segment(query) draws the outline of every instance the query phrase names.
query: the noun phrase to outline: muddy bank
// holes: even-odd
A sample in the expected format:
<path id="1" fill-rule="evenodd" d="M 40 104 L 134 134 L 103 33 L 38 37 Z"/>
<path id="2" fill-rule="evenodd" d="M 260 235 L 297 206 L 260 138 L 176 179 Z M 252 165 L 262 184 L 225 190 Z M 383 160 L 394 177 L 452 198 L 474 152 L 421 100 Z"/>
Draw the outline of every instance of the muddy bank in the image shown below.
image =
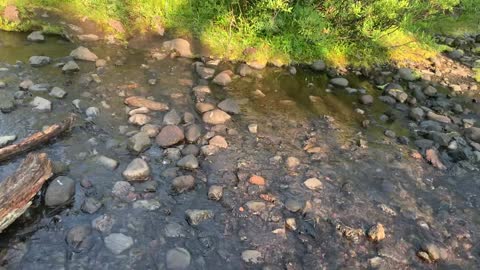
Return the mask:
<path id="1" fill-rule="evenodd" d="M 163 40 L 149 45 L 153 50 L 114 47 L 98 42 L 75 44 L 53 36 L 45 36 L 45 42 L 28 41 L 27 35 L 1 32 L 0 71 L 2 106 L 0 136 L 16 136 L 13 142 L 64 118 L 72 111 L 82 116 L 70 134 L 41 147 L 57 165 L 56 173 L 27 213 L 1 235 L 0 266 L 6 269 L 90 269 L 94 268 L 147 269 L 335 269 L 339 268 L 420 269 L 466 269 L 478 267 L 479 249 L 478 152 L 475 132 L 479 118 L 478 104 L 470 96 L 453 92 L 437 83 L 437 78 L 447 78 L 443 73 L 421 79 L 410 70 L 398 70 L 388 67 L 342 75 L 318 63 L 313 67 L 254 69 L 245 65 L 220 62 L 214 59 L 194 59 L 172 56 L 189 52 L 163 45 Z M 10 175 L 22 160 L 22 156 L 1 164 L 0 180 Z M 476 85 L 468 78 L 464 81 L 469 88 Z M 432 151 L 439 162 L 432 162 Z"/>

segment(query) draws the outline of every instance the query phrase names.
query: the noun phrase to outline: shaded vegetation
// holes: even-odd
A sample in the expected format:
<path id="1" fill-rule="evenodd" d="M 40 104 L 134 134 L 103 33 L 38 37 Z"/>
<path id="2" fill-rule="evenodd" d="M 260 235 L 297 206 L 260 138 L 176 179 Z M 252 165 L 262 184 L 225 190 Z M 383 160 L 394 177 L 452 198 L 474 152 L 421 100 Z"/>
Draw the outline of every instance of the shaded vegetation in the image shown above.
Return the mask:
<path id="1" fill-rule="evenodd" d="M 434 44 L 431 36 L 435 33 L 459 35 L 468 32 L 480 32 L 480 5 L 477 0 L 277 0 L 75 0 L 0 0 L 0 9 L 10 3 L 17 5 L 22 15 L 36 7 L 40 7 L 69 13 L 81 18 L 86 16 L 104 26 L 105 31 L 112 31 L 109 23 L 110 19 L 120 20 L 127 30 L 126 36 L 155 30 L 159 23 L 176 34 L 198 38 L 209 47 L 213 55 L 238 60 L 252 60 L 285 63 L 294 61 L 307 62 L 316 59 L 324 59 L 332 65 L 341 66 L 351 65 L 366 66 L 375 63 L 384 63 L 392 60 L 400 64 L 406 61 L 421 61 L 436 54 L 441 48 Z M 38 23 L 33 19 L 19 24 L 13 24 L 2 21 L 0 27 L 7 30 L 27 30 Z M 52 26 L 41 26 L 54 32 L 59 30 Z"/>

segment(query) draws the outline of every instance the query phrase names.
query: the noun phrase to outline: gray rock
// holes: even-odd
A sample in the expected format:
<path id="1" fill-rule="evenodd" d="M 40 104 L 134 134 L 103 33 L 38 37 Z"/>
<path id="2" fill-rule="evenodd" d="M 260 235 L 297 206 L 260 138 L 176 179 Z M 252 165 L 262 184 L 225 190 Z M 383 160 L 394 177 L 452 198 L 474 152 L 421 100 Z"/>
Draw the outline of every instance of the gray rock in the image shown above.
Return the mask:
<path id="1" fill-rule="evenodd" d="M 96 218 L 92 221 L 92 227 L 103 233 L 109 233 L 112 228 L 115 222 L 115 220 L 109 215 L 103 215 Z"/>
<path id="2" fill-rule="evenodd" d="M 432 97 L 436 96 L 437 92 L 437 89 L 429 85 L 430 86 L 427 86 L 424 90 L 423 88 L 423 93 L 427 96 Z"/>
<path id="3" fill-rule="evenodd" d="M 97 117 L 100 113 L 100 112 L 99 108 L 95 107 L 88 107 L 85 112 L 87 117 L 92 118 L 93 118 Z"/>
<path id="4" fill-rule="evenodd" d="M 40 31 L 34 31 L 27 36 L 27 40 L 29 41 L 36 42 L 41 42 L 45 41 L 45 38 L 42 32 Z"/>
<path id="5" fill-rule="evenodd" d="M 135 154 L 139 154 L 145 151 L 150 148 L 152 144 L 151 140 L 149 136 L 146 132 L 138 132 L 138 133 L 131 137 L 128 141 L 127 147 L 131 152 Z"/>
<path id="6" fill-rule="evenodd" d="M 441 146 L 443 146 L 447 147 L 452 139 L 453 135 L 454 134 L 449 134 L 435 131 L 431 131 L 430 133 L 429 131 L 428 138 L 430 139 Z"/>
<path id="7" fill-rule="evenodd" d="M 115 170 L 118 166 L 118 161 L 115 160 L 105 156 L 101 155 L 95 158 L 95 161 L 99 164 L 111 170 Z"/>
<path id="8" fill-rule="evenodd" d="M 113 254 L 118 255 L 127 250 L 133 245 L 133 240 L 132 238 L 121 233 L 113 233 L 105 237 L 104 241 L 105 245 Z"/>
<path id="9" fill-rule="evenodd" d="M 28 90 L 32 92 L 45 92 L 49 90 L 50 88 L 50 84 L 46 83 L 43 83 L 39 84 L 34 84 L 30 86 Z"/>
<path id="10" fill-rule="evenodd" d="M 35 97 L 33 101 L 30 102 L 30 105 L 34 107 L 33 109 L 34 111 L 43 112 L 49 112 L 52 110 L 52 106 L 50 101 L 41 97 L 37 97 L 39 96 Z"/>
<path id="11" fill-rule="evenodd" d="M 87 48 L 80 46 L 71 52 L 70 55 L 71 56 L 75 59 L 77 60 L 90 61 L 95 62 L 98 58 L 96 55 Z"/>
<path id="12" fill-rule="evenodd" d="M 61 99 L 65 97 L 67 93 L 61 88 L 57 87 L 52 87 L 54 88 L 50 91 L 49 95 L 56 98 Z"/>
<path id="13" fill-rule="evenodd" d="M 5 146 L 16 140 L 17 136 L 15 135 L 11 135 L 9 136 L 0 136 L 0 148 Z"/>
<path id="14" fill-rule="evenodd" d="M 224 124 L 231 119 L 231 116 L 225 112 L 221 110 L 217 109 L 203 113 L 202 119 L 205 123 L 209 124 L 214 125 Z"/>
<path id="15" fill-rule="evenodd" d="M 326 65 L 324 61 L 322 60 L 318 60 L 316 61 L 311 64 L 311 68 L 316 71 L 324 71 L 326 69 Z"/>
<path id="16" fill-rule="evenodd" d="M 180 159 L 181 155 L 181 151 L 177 148 L 168 148 L 166 149 L 165 149 L 164 153 L 167 158 L 168 159 L 173 161 L 178 160 Z"/>
<path id="17" fill-rule="evenodd" d="M 33 56 L 29 58 L 29 64 L 33 67 L 39 67 L 44 66 L 50 64 L 51 60 L 51 58 L 46 56 Z"/>
<path id="18" fill-rule="evenodd" d="M 465 55 L 463 54 L 465 54 L 463 50 L 459 49 L 455 50 L 453 50 L 453 51 L 449 53 L 449 56 L 453 59 L 459 59 Z"/>
<path id="19" fill-rule="evenodd" d="M 184 131 L 177 126 L 172 125 L 168 125 L 163 128 L 156 138 L 156 143 L 161 146 L 161 147 L 166 148 L 179 143 L 183 141 L 185 138 Z"/>
<path id="20" fill-rule="evenodd" d="M 208 191 L 208 199 L 216 201 L 218 201 L 222 198 L 223 194 L 223 187 L 218 185 L 211 185 Z"/>
<path id="21" fill-rule="evenodd" d="M 195 63 L 195 69 L 197 73 L 202 79 L 207 80 L 213 78 L 213 77 L 215 73 L 215 69 L 209 68 L 204 66 L 204 64 L 200 62 L 196 62 L 198 63 Z"/>
<path id="22" fill-rule="evenodd" d="M 175 109 L 173 109 L 164 115 L 163 124 L 166 125 L 176 125 L 180 124 L 181 120 L 181 118 L 180 116 Z"/>
<path id="23" fill-rule="evenodd" d="M 30 80 L 24 80 L 19 84 L 19 88 L 22 90 L 29 90 L 30 87 L 33 86 L 34 83 Z"/>
<path id="24" fill-rule="evenodd" d="M 480 143 L 480 128 L 475 127 L 471 127 L 471 128 L 466 129 L 466 136 L 471 140 L 477 143 Z"/>
<path id="25" fill-rule="evenodd" d="M 66 73 L 76 72 L 80 70 L 80 68 L 76 62 L 72 60 L 65 63 L 66 64 L 62 67 L 62 71 Z"/>
<path id="26" fill-rule="evenodd" d="M 199 147 L 193 144 L 190 144 L 186 146 L 181 150 L 182 155 L 187 156 L 187 155 L 191 155 L 198 156 L 198 155 L 200 151 Z"/>
<path id="27" fill-rule="evenodd" d="M 294 213 L 299 211 L 304 208 L 304 204 L 302 201 L 295 199 L 290 199 L 292 198 L 286 200 L 288 201 L 285 202 L 285 206 L 287 209 L 288 210 Z"/>
<path id="28" fill-rule="evenodd" d="M 263 258 L 262 253 L 256 250 L 246 250 L 242 252 L 241 256 L 243 261 L 247 263 L 257 264 L 262 262 L 263 260 Z"/>
<path id="29" fill-rule="evenodd" d="M 182 193 L 187 191 L 192 190 L 195 188 L 195 180 L 193 176 L 187 175 L 183 175 L 185 176 L 180 176 L 173 179 L 172 182 L 172 186 L 171 188 L 173 192 L 178 193 Z"/>
<path id="30" fill-rule="evenodd" d="M 418 139 L 420 140 L 415 140 L 414 143 L 418 148 L 423 149 L 423 150 L 428 149 L 432 147 L 434 143 L 432 140 L 424 139 Z"/>
<path id="31" fill-rule="evenodd" d="M 116 197 L 122 200 L 128 200 L 129 195 L 134 192 L 134 187 L 129 183 L 125 181 L 117 181 L 114 185 L 112 189 L 112 194 Z"/>
<path id="32" fill-rule="evenodd" d="M 70 178 L 63 176 L 59 176 L 52 181 L 48 186 L 45 196 L 45 205 L 49 207 L 54 207 L 64 205 L 72 199 L 75 192 L 75 181 Z"/>
<path id="33" fill-rule="evenodd" d="M 424 112 L 421 108 L 417 107 L 411 109 L 409 114 L 410 118 L 416 121 L 421 121 L 424 117 L 425 113 Z"/>
<path id="34" fill-rule="evenodd" d="M 162 46 L 164 50 L 171 52 L 175 52 L 177 54 L 182 57 L 190 58 L 194 55 L 193 54 L 190 47 L 190 43 L 186 40 L 184 39 L 179 38 L 175 39 L 163 42 Z"/>
<path id="35" fill-rule="evenodd" d="M 15 108 L 14 97 L 8 93 L 6 92 L 1 91 L 0 94 L 0 111 L 3 113 L 7 113 L 12 112 Z"/>
<path id="36" fill-rule="evenodd" d="M 431 111 L 428 111 L 427 113 L 427 117 L 430 121 L 431 120 L 443 123 L 451 123 L 451 119 L 448 117 L 443 115 L 437 114 Z"/>
<path id="37" fill-rule="evenodd" d="M 372 96 L 370 95 L 362 95 L 360 99 L 361 103 L 365 105 L 369 105 L 373 103 L 374 100 Z"/>
<path id="38" fill-rule="evenodd" d="M 144 160 L 140 158 L 136 158 L 130 163 L 122 174 L 124 178 L 128 181 L 144 181 L 149 179 L 150 177 L 150 169 L 148 165 Z"/>
<path id="39" fill-rule="evenodd" d="M 134 202 L 133 204 L 133 208 L 136 209 L 144 209 L 149 211 L 153 211 L 159 209 L 161 205 L 159 201 L 151 199 L 152 200 L 139 200 Z"/>
<path id="40" fill-rule="evenodd" d="M 344 78 L 340 77 L 336 77 L 338 78 L 334 78 L 330 80 L 330 83 L 334 85 L 334 86 L 341 87 L 347 87 L 349 84 L 348 80 Z"/>
<path id="41" fill-rule="evenodd" d="M 176 270 L 182 270 L 186 269 L 190 266 L 191 260 L 191 256 L 187 249 L 177 247 L 172 249 L 168 250 L 166 256 L 166 263 L 167 269 Z"/>
<path id="42" fill-rule="evenodd" d="M 384 133 L 385 136 L 389 138 L 396 138 L 396 133 L 394 131 L 390 130 L 386 130 Z"/>
<path id="43" fill-rule="evenodd" d="M 235 114 L 239 114 L 240 112 L 240 108 L 238 104 L 235 100 L 228 98 L 224 100 L 217 105 L 220 109 L 228 113 Z"/>
<path id="44" fill-rule="evenodd" d="M 381 96 L 377 98 L 385 103 L 392 105 L 396 103 L 396 99 L 390 96 Z"/>
<path id="45" fill-rule="evenodd" d="M 187 221 L 190 225 L 194 226 L 198 225 L 203 222 L 214 217 L 214 215 L 213 211 L 209 210 L 193 209 L 189 209 L 185 211 L 185 213 Z"/>
<path id="46" fill-rule="evenodd" d="M 81 210 L 86 213 L 91 214 L 92 214 L 96 212 L 102 207 L 102 203 L 94 198 L 92 197 L 87 197 L 81 207 Z"/>
<path id="47" fill-rule="evenodd" d="M 159 134 L 160 128 L 158 125 L 148 124 L 144 124 L 146 125 L 142 126 L 141 131 L 142 132 L 146 133 L 150 138 L 154 138 Z"/>
<path id="48" fill-rule="evenodd" d="M 385 89 L 386 94 L 394 98 L 399 102 L 404 103 L 408 98 L 408 94 L 404 92 L 402 87 L 400 85 L 392 83 L 390 83 Z"/>
<path id="49" fill-rule="evenodd" d="M 89 239 L 92 233 L 92 229 L 90 225 L 82 224 L 83 225 L 78 225 L 69 230 L 66 236 L 66 241 L 68 245 L 73 251 L 77 252 L 81 252 L 87 250 L 93 246 L 93 242 Z"/>
<path id="50" fill-rule="evenodd" d="M 400 78 L 406 81 L 414 81 L 420 78 L 419 77 L 419 76 L 414 73 L 411 69 L 407 68 L 401 68 L 398 70 L 398 74 Z"/>
<path id="51" fill-rule="evenodd" d="M 193 155 L 188 155 L 184 157 L 177 162 L 177 166 L 182 168 L 191 170 L 196 169 L 200 166 L 199 165 L 197 158 Z"/>

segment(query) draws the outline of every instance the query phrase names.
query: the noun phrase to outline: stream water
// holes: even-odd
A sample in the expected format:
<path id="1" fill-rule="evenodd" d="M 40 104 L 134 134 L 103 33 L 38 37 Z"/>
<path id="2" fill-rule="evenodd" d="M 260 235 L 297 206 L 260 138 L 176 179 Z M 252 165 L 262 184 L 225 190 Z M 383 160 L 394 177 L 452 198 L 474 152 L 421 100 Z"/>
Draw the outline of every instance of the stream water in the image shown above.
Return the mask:
<path id="1" fill-rule="evenodd" d="M 191 86 L 207 83 L 196 76 L 191 59 L 170 58 L 154 61 L 146 50 L 94 44 L 88 44 L 89 49 L 108 61 L 106 67 L 97 70 L 94 63 L 79 61 L 80 73 L 64 74 L 54 65 L 78 46 L 50 35 L 44 43 L 27 43 L 25 34 L 0 32 L 0 80 L 8 84 L 3 91 L 13 94 L 24 79 L 60 87 L 68 93 L 64 99 L 57 99 L 44 92 L 28 92 L 13 112 L 0 114 L 0 136 L 16 134 L 18 141 L 48 125 L 59 122 L 73 112 L 80 116 L 72 132 L 34 150 L 47 153 L 50 159 L 69 168 L 61 173 L 76 181 L 74 200 L 68 206 L 53 208 L 44 207 L 44 191 L 24 215 L 0 235 L 0 269 L 171 269 L 173 259 L 179 269 L 478 269 L 480 265 L 480 179 L 478 171 L 469 171 L 460 175 L 439 171 L 424 161 L 409 157 L 413 144 L 402 145 L 384 136 L 385 129 L 394 130 L 397 136 L 410 136 L 408 115 L 381 102 L 368 106 L 358 104 L 358 94 L 349 94 L 343 89 L 327 90 L 328 76 L 299 66 L 295 75 L 281 68 L 267 68 L 246 77 L 235 76 L 233 82 L 224 88 L 210 83 L 212 100 L 235 99 L 240 106 L 241 114 L 233 115 L 230 123 L 213 127 L 202 124 L 201 115 L 195 109 Z M 192 172 L 177 168 L 175 162 L 166 157 L 166 151 L 155 144 L 140 155 L 151 166 L 151 181 L 133 184 L 138 199 L 161 206 L 151 210 L 112 196 L 114 183 L 123 180 L 122 172 L 136 156 L 127 149 L 128 133 L 140 128 L 128 124 L 128 115 L 123 101 L 125 95 L 152 97 L 167 104 L 181 115 L 189 111 L 202 126 L 202 134 L 213 132 L 226 138 L 229 147 L 209 156 L 199 155 L 200 167 Z M 365 236 L 351 237 L 344 230 L 359 229 L 364 232 L 377 223 L 383 223 L 387 237 L 379 243 L 369 241 Z M 104 243 L 110 233 L 121 233 L 133 239 L 133 245 L 119 254 L 114 254 Z M 195 190 L 180 194 L 171 194 L 171 181 L 176 175 L 191 174 L 196 178 Z M 205 209 L 213 211 L 215 217 L 192 227 L 184 218 L 187 209 Z M 425 263 L 415 254 L 427 244 L 434 244 L 443 257 L 433 264 Z M 347 76 L 353 88 L 362 89 L 375 98 L 382 93 L 364 77 Z M 42 96 L 52 102 L 52 112 L 35 113 L 29 103 L 33 96 Z M 23 155 L 0 164 L 0 180 L 12 175 L 23 159 Z M 82 226 L 90 230 L 75 248 L 66 240 L 71 229 Z M 47 55 L 54 59 L 53 64 L 38 68 L 29 67 L 28 58 L 34 55 Z M 102 207 L 93 214 L 84 213 L 80 208 L 88 196 L 102 202 Z M 262 201 L 260 194 L 268 194 L 273 198 L 259 211 L 244 209 L 248 201 Z M 112 227 L 102 232 L 91 227 L 92 220 L 103 216 L 112 220 Z M 207 195 L 210 185 L 222 185 L 225 193 L 220 201 L 209 200 Z M 119 161 L 119 167 L 112 171 L 98 162 L 97 155 L 103 155 Z M 302 183 L 313 176 L 323 183 L 323 188 L 313 191 Z M 252 174 L 264 176 L 267 186 L 253 186 L 246 181 Z M 100 113 L 92 120 L 86 120 L 84 109 L 91 106 L 99 107 Z M 260 254 L 254 261 L 246 262 L 244 250 L 254 250 Z M 300 162 L 294 170 L 285 165 L 288 157 L 296 157 Z M 152 112 L 153 124 L 161 124 L 164 113 Z M 284 229 L 287 218 L 295 218 L 296 230 Z M 232 63 L 222 63 L 215 70 L 236 69 Z M 258 134 L 251 134 L 247 128 L 251 124 L 258 124 Z M 314 154 L 303 150 L 309 144 L 318 147 Z M 175 248 L 189 253 L 169 257 Z M 71 102 L 80 98 L 84 108 L 78 109 Z M 300 204 L 300 212 L 289 210 L 290 204 Z M 88 179 L 94 187 L 86 188 L 79 184 Z M 369 147 L 359 147 L 359 139 L 367 141 Z M 101 81 L 90 81 L 91 74 L 97 74 Z M 362 128 L 362 121 L 369 119 L 369 129 Z M 386 112 L 392 121 L 379 120 Z M 259 89 L 265 96 L 257 97 L 254 92 Z M 151 78 L 157 79 L 155 86 L 147 82 Z M 357 107 L 366 113 L 357 113 Z"/>

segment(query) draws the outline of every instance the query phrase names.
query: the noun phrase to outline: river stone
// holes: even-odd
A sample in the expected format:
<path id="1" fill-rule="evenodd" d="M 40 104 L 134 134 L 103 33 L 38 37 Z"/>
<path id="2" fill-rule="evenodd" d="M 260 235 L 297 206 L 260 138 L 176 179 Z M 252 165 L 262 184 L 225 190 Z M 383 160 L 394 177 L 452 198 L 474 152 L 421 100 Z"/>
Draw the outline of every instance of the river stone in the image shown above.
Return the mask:
<path id="1" fill-rule="evenodd" d="M 190 58 L 194 55 L 193 54 L 190 47 L 190 43 L 186 40 L 184 39 L 179 38 L 175 39 L 163 42 L 162 46 L 164 50 L 177 53 L 178 55 L 182 57 Z"/>
<path id="2" fill-rule="evenodd" d="M 146 133 L 150 138 L 154 138 L 159 134 L 160 128 L 158 125 L 150 124 L 144 124 L 146 125 L 142 126 L 141 131 L 142 132 Z"/>
<path id="3" fill-rule="evenodd" d="M 237 72 L 240 76 L 244 77 L 249 75 L 253 73 L 253 72 L 252 68 L 248 65 L 244 63 L 240 64 L 237 70 Z"/>
<path id="4" fill-rule="evenodd" d="M 144 160 L 140 158 L 136 158 L 130 163 L 122 174 L 124 178 L 128 181 L 144 181 L 149 179 L 150 175 L 150 169 L 148 165 Z"/>
<path id="5" fill-rule="evenodd" d="M 82 35 L 77 35 L 77 38 L 81 41 L 90 42 L 94 42 L 99 40 L 100 39 L 99 36 L 98 36 L 94 34 L 80 34 Z"/>
<path id="6" fill-rule="evenodd" d="M 175 109 L 173 109 L 164 115 L 163 124 L 166 125 L 176 125 L 180 124 L 181 120 L 181 118 L 180 116 Z"/>
<path id="7" fill-rule="evenodd" d="M 216 201 L 218 201 L 222 198 L 223 194 L 223 187 L 218 185 L 211 185 L 208 191 L 208 199 Z"/>
<path id="8" fill-rule="evenodd" d="M 183 120 L 185 124 L 191 124 L 195 122 L 195 117 L 192 113 L 188 112 L 185 112 L 183 116 Z"/>
<path id="9" fill-rule="evenodd" d="M 40 31 L 34 31 L 27 36 L 27 40 L 29 41 L 36 42 L 41 42 L 45 41 L 45 38 L 42 32 Z"/>
<path id="10" fill-rule="evenodd" d="M 304 203 L 299 200 L 293 199 L 287 199 L 287 201 L 285 203 L 285 207 L 290 211 L 294 213 L 299 211 L 304 207 Z"/>
<path id="11" fill-rule="evenodd" d="M 94 118 L 100 114 L 100 112 L 99 108 L 95 107 L 88 107 L 85 111 L 87 117 L 92 118 Z"/>
<path id="12" fill-rule="evenodd" d="M 330 83 L 336 86 L 341 87 L 347 87 L 349 84 L 348 80 L 344 78 L 340 77 L 336 77 L 338 78 L 334 78 L 330 80 Z"/>
<path id="13" fill-rule="evenodd" d="M 437 114 L 431 111 L 428 111 L 427 113 L 427 117 L 430 121 L 431 120 L 443 123 L 447 123 L 447 124 L 451 123 L 451 119 L 448 117 L 443 115 Z"/>
<path id="14" fill-rule="evenodd" d="M 33 109 L 34 111 L 45 112 L 50 112 L 51 110 L 51 103 L 49 100 L 36 96 L 33 101 L 30 102 L 30 105 L 34 107 Z"/>
<path id="15" fill-rule="evenodd" d="M 417 107 L 411 109 L 409 114 L 410 118 L 417 121 L 421 121 L 424 117 L 425 113 L 424 112 L 421 108 Z"/>
<path id="16" fill-rule="evenodd" d="M 23 80 L 19 85 L 19 89 L 22 90 L 29 90 L 30 87 L 33 86 L 34 83 L 30 80 Z"/>
<path id="17" fill-rule="evenodd" d="M 69 230 L 66 236 L 66 241 L 68 245 L 73 251 L 77 252 L 81 252 L 87 250 L 92 247 L 93 242 L 89 241 L 89 237 L 92 233 L 92 229 L 90 225 L 88 224 L 82 224 L 76 226 Z"/>
<path id="18" fill-rule="evenodd" d="M 152 119 L 151 118 L 150 116 L 143 114 L 133 114 L 128 120 L 129 123 L 134 125 L 141 126 L 146 125 L 144 124 L 150 123 Z"/>
<path id="19" fill-rule="evenodd" d="M 52 181 L 49 185 L 46 191 L 45 196 L 45 205 L 49 207 L 54 207 L 64 205 L 71 200 L 75 192 L 75 181 L 70 178 L 63 176 L 59 176 Z"/>
<path id="20" fill-rule="evenodd" d="M 150 110 L 148 108 L 144 107 L 140 107 L 140 108 L 133 109 L 128 112 L 128 115 L 131 116 L 138 114 L 146 114 L 150 113 Z"/>
<path id="21" fill-rule="evenodd" d="M 111 170 L 115 170 L 116 169 L 118 165 L 118 161 L 115 160 L 111 158 L 101 155 L 100 155 L 95 158 L 95 159 L 97 163 Z"/>
<path id="22" fill-rule="evenodd" d="M 316 61 L 311 64 L 311 68 L 316 71 L 324 71 L 326 69 L 326 65 L 324 61 L 322 60 L 318 60 Z"/>
<path id="23" fill-rule="evenodd" d="M 191 170 L 196 169 L 199 167 L 199 163 L 197 159 L 194 155 L 188 155 L 184 157 L 177 162 L 177 166 L 182 168 Z"/>
<path id="24" fill-rule="evenodd" d="M 225 71 L 224 71 L 218 74 L 214 77 L 213 82 L 214 83 L 221 86 L 225 86 L 231 83 L 232 79 L 231 78 L 231 74 L 230 76 L 231 71 L 227 71 L 229 70 Z"/>
<path id="25" fill-rule="evenodd" d="M 133 206 L 134 209 L 144 209 L 149 211 L 153 211 L 159 209 L 161 206 L 160 202 L 156 200 L 150 199 L 152 200 L 139 200 L 134 202 L 132 206 Z"/>
<path id="26" fill-rule="evenodd" d="M 76 62 L 72 60 L 65 63 L 66 64 L 62 67 L 62 71 L 66 73 L 72 72 L 76 72 L 80 70 L 80 68 Z"/>
<path id="27" fill-rule="evenodd" d="M 402 88 L 400 87 L 395 87 L 398 85 L 394 84 L 389 84 L 386 88 L 386 93 L 393 98 L 402 103 L 404 103 L 408 98 L 408 94 L 404 92 Z"/>
<path id="28" fill-rule="evenodd" d="M 323 188 L 323 184 L 319 179 L 315 178 L 310 178 L 305 181 L 304 180 L 304 184 L 308 189 L 312 190 L 316 190 L 321 189 Z"/>
<path id="29" fill-rule="evenodd" d="M 196 103 L 195 107 L 198 112 L 201 113 L 206 113 L 204 112 L 210 111 L 215 109 L 215 105 L 214 105 L 210 103 L 198 102 L 200 103 Z"/>
<path id="30" fill-rule="evenodd" d="M 374 100 L 372 96 L 370 95 L 362 95 L 360 99 L 361 103 L 365 105 L 369 105 L 373 103 Z"/>
<path id="31" fill-rule="evenodd" d="M 185 137 L 184 134 L 183 130 L 177 126 L 173 125 L 168 125 L 163 128 L 156 138 L 156 143 L 161 146 L 161 147 L 166 148 L 179 143 L 179 142 L 183 141 Z"/>
<path id="32" fill-rule="evenodd" d="M 199 62 L 196 62 L 195 65 L 195 69 L 197 73 L 202 79 L 207 80 L 213 78 L 213 77 L 215 73 L 215 69 L 211 68 L 205 67 L 203 63 Z"/>
<path id="33" fill-rule="evenodd" d="M 60 99 L 64 98 L 66 96 L 67 92 L 66 92 L 61 88 L 57 87 L 53 87 L 49 94 L 49 95 L 54 97 Z"/>
<path id="34" fill-rule="evenodd" d="M 16 140 L 17 136 L 15 135 L 11 135 L 9 136 L 0 136 L 0 148 L 5 146 Z"/>
<path id="35" fill-rule="evenodd" d="M 38 84 L 34 84 L 30 86 L 28 90 L 34 92 L 45 92 L 49 90 L 50 86 L 50 84 L 46 83 L 42 83 Z"/>
<path id="36" fill-rule="evenodd" d="M 105 215 L 107 214 L 100 216 L 92 220 L 92 227 L 103 233 L 108 233 L 112 229 L 113 225 L 115 222 L 113 218 L 109 215 Z"/>
<path id="37" fill-rule="evenodd" d="M 454 50 L 449 53 L 450 58 L 455 59 L 459 59 L 464 56 L 465 52 L 463 50 L 459 49 L 455 50 Z"/>
<path id="38" fill-rule="evenodd" d="M 197 141 L 201 136 L 201 128 L 200 126 L 196 124 L 191 124 L 193 125 L 189 125 L 186 129 L 186 133 L 185 136 L 188 142 L 193 143 Z"/>
<path id="39" fill-rule="evenodd" d="M 181 270 L 186 269 L 190 266 L 191 260 L 191 256 L 187 249 L 176 247 L 178 248 L 171 249 L 167 251 L 166 258 L 166 263 L 167 269 L 176 270 Z"/>
<path id="40" fill-rule="evenodd" d="M 381 223 L 377 223 L 377 224 L 373 226 L 368 230 L 367 235 L 370 240 L 375 241 L 377 242 L 382 240 L 385 239 L 385 231 L 384 227 Z"/>
<path id="41" fill-rule="evenodd" d="M 212 210 L 191 209 L 189 209 L 185 211 L 185 213 L 187 221 L 190 225 L 194 226 L 198 225 L 203 222 L 214 217 L 214 214 Z"/>
<path id="42" fill-rule="evenodd" d="M 228 98 L 224 100 L 217 105 L 220 109 L 228 113 L 235 114 L 239 114 L 240 112 L 240 108 L 236 101 L 232 99 Z"/>
<path id="43" fill-rule="evenodd" d="M 102 203 L 96 199 L 92 197 L 87 197 L 81 207 L 81 210 L 86 213 L 90 214 L 94 214 L 96 212 L 102 207 Z"/>
<path id="44" fill-rule="evenodd" d="M 72 51 L 70 54 L 73 58 L 77 60 L 90 61 L 95 62 L 98 58 L 96 55 L 87 48 L 83 47 L 84 46 L 79 46 L 79 47 Z"/>
<path id="45" fill-rule="evenodd" d="M 480 143 L 480 128 L 476 127 L 473 127 L 466 129 L 466 136 L 471 140 L 475 142 Z"/>
<path id="46" fill-rule="evenodd" d="M 300 164 L 300 160 L 298 158 L 294 157 L 288 157 L 286 161 L 286 165 L 288 170 L 295 170 Z"/>
<path id="47" fill-rule="evenodd" d="M 191 155 L 198 156 L 200 150 L 198 146 L 193 144 L 190 144 L 186 146 L 181 150 L 182 155 L 187 156 L 187 155 Z"/>
<path id="48" fill-rule="evenodd" d="M 7 113 L 12 112 L 15 108 L 14 97 L 8 93 L 6 92 L 1 91 L 0 94 L 0 111 L 3 113 Z"/>
<path id="49" fill-rule="evenodd" d="M 420 78 L 419 77 L 419 76 L 414 73 L 411 69 L 407 68 L 401 68 L 398 70 L 398 74 L 400 78 L 406 81 L 414 81 Z"/>
<path id="50" fill-rule="evenodd" d="M 202 115 L 202 119 L 205 123 L 209 124 L 214 125 L 224 124 L 225 123 L 231 119 L 231 116 L 225 112 L 221 110 L 217 109 L 214 110 L 206 112 Z"/>
<path id="51" fill-rule="evenodd" d="M 433 97 L 437 94 L 437 89 L 431 86 L 427 86 L 424 90 L 423 88 L 423 92 L 426 96 Z"/>
<path id="52" fill-rule="evenodd" d="M 252 200 L 245 203 L 246 208 L 253 212 L 260 212 L 266 209 L 266 203 L 263 201 L 256 201 Z"/>
<path id="53" fill-rule="evenodd" d="M 241 256 L 243 261 L 247 263 L 257 264 L 262 262 L 263 258 L 261 252 L 260 252 L 256 250 L 246 250 L 242 252 Z"/>
<path id="54" fill-rule="evenodd" d="M 116 255 L 120 254 L 131 247 L 133 244 L 133 240 L 132 238 L 121 233 L 113 233 L 104 238 L 105 245 L 110 251 Z"/>
<path id="55" fill-rule="evenodd" d="M 217 135 L 215 136 L 209 140 L 209 145 L 212 145 L 221 148 L 228 148 L 228 144 L 224 137 Z"/>
<path id="56" fill-rule="evenodd" d="M 133 191 L 134 193 L 134 187 L 129 183 L 125 181 L 116 181 L 112 189 L 112 194 L 116 197 L 123 200 L 128 200 L 129 196 Z"/>
<path id="57" fill-rule="evenodd" d="M 46 56 L 33 56 L 29 58 L 29 62 L 32 67 L 39 67 L 47 65 L 51 62 L 51 58 Z"/>
<path id="58" fill-rule="evenodd" d="M 195 188 L 195 180 L 193 176 L 187 175 L 183 175 L 185 176 L 180 176 L 173 179 L 172 182 L 172 186 L 171 188 L 173 192 L 178 193 L 182 193 L 187 191 L 192 190 Z"/>

